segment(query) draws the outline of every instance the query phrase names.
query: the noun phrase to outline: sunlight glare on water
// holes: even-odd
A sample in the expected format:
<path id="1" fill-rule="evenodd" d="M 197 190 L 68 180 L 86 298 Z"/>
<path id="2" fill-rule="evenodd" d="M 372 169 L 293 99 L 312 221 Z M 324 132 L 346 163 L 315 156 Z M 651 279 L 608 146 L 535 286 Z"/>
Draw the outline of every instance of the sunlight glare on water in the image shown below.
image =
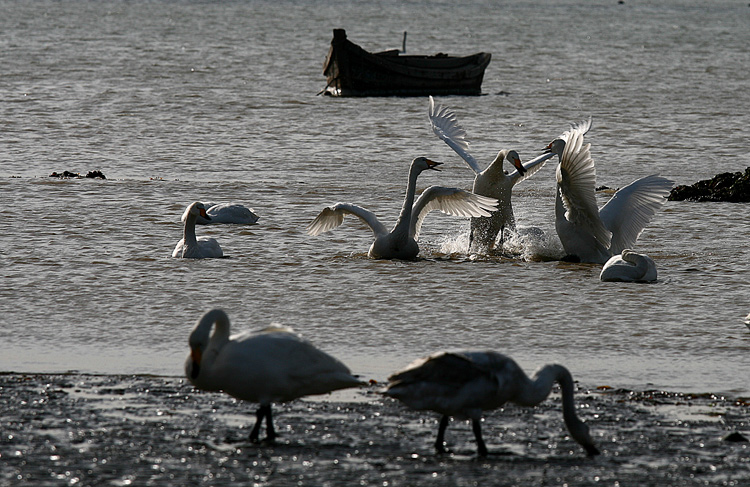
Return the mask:
<path id="1" fill-rule="evenodd" d="M 333 99 L 315 95 L 326 85 L 321 72 L 333 28 L 346 28 L 350 39 L 373 51 L 394 47 L 408 30 L 408 52 L 465 54 L 482 50 L 493 54 L 480 97 L 444 97 L 438 100 L 453 109 L 469 135 L 473 154 L 486 165 L 501 148 L 513 148 L 529 160 L 571 123 L 593 116 L 595 126 L 587 136 L 597 168 L 597 183 L 616 188 L 656 171 L 682 185 L 750 166 L 745 146 L 750 98 L 741 66 L 750 65 L 750 8 L 727 4 L 674 1 L 640 5 L 611 2 L 469 2 L 456 16 L 453 4 L 330 2 L 151 2 L 139 5 L 116 2 L 7 2 L 0 23 L 3 32 L 0 190 L 5 197 L 0 303 L 6 342 L 0 371 L 182 374 L 189 330 L 205 309 L 226 308 L 236 330 L 262 328 L 275 321 L 290 326 L 364 376 L 380 381 L 415 358 L 445 348 L 492 348 L 512 356 L 529 371 L 552 360 L 565 364 L 583 385 L 748 394 L 749 230 L 747 204 L 668 202 L 642 235 L 637 247 L 658 262 L 659 281 L 651 286 L 599 282 L 599 266 L 564 263 L 554 227 L 555 162 L 514 189 L 514 210 L 522 235 L 509 238 L 504 256 L 467 255 L 468 221 L 430 214 L 420 237 L 421 259 L 413 263 L 368 260 L 371 232 L 353 218 L 335 231 L 313 238 L 303 231 L 321 208 L 342 200 L 372 209 L 389 227 L 399 215 L 410 160 L 422 154 L 443 162 L 442 171 L 420 176 L 418 190 L 433 184 L 471 188 L 472 175 L 463 162 L 429 131 L 426 98 Z M 182 232 L 180 215 L 193 200 L 243 203 L 261 216 L 257 226 L 200 226 L 197 233 L 219 239 L 227 259 L 186 261 L 169 257 Z M 106 173 L 107 180 L 49 179 L 50 172 L 96 170 Z M 565 19 L 579 19 L 574 29 L 558 28 Z"/>

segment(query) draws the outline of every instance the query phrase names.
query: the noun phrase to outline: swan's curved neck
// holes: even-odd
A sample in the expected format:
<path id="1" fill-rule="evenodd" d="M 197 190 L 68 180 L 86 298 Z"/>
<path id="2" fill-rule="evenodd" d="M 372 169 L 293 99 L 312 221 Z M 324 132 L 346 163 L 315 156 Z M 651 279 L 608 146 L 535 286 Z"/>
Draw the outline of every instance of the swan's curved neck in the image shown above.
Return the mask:
<path id="1" fill-rule="evenodd" d="M 201 336 L 199 340 L 204 347 L 204 351 L 220 349 L 229 339 L 230 331 L 230 322 L 226 313 L 221 310 L 216 309 L 204 315 L 196 327 L 196 332 Z"/>
<path id="2" fill-rule="evenodd" d="M 502 179 L 508 176 L 504 173 L 503 164 L 506 155 L 504 151 L 501 151 L 482 173 L 484 175 Z"/>
<path id="3" fill-rule="evenodd" d="M 570 373 L 565 367 L 555 364 L 551 364 L 543 367 L 535 373 L 533 379 L 528 379 L 519 396 L 515 402 L 521 405 L 530 406 L 538 405 L 548 397 L 555 381 L 560 384 L 562 396 L 562 405 L 564 421 L 569 431 L 573 432 L 579 429 L 581 422 L 577 417 L 575 412 L 574 395 L 574 384 L 573 379 Z"/>
<path id="4" fill-rule="evenodd" d="M 197 243 L 196 235 L 195 231 L 195 227 L 197 216 L 189 212 L 185 220 L 184 231 L 183 236 L 185 245 L 193 244 L 193 245 Z"/>
<path id="5" fill-rule="evenodd" d="M 412 209 L 414 203 L 416 188 L 416 182 L 421 171 L 413 165 L 410 168 L 408 181 L 405 198 L 403 204 L 398 220 L 394 228 L 393 232 L 403 232 L 408 233 L 409 227 L 411 221 Z"/>

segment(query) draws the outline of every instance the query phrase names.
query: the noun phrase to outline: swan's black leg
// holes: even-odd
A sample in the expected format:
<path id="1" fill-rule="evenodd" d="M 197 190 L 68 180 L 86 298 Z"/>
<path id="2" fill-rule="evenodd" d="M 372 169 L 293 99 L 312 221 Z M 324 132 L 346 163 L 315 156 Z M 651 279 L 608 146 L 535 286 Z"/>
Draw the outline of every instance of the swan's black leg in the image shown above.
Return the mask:
<path id="1" fill-rule="evenodd" d="M 259 443 L 259 433 L 261 426 L 262 420 L 266 413 L 264 409 L 264 406 L 260 406 L 256 413 L 256 422 L 250 434 L 249 440 L 254 443 Z"/>
<path id="2" fill-rule="evenodd" d="M 478 447 L 478 456 L 487 456 L 488 452 L 485 444 L 482 437 L 481 428 L 481 419 L 473 419 L 472 422 L 472 426 Z"/>
<path id="3" fill-rule="evenodd" d="M 263 407 L 267 408 L 266 415 L 266 419 L 267 435 L 266 440 L 272 443 L 277 436 L 273 426 L 272 415 L 272 408 L 270 404 Z"/>
<path id="4" fill-rule="evenodd" d="M 449 416 L 445 415 L 440 420 L 438 433 L 435 445 L 436 451 L 439 453 L 446 453 L 444 441 L 445 432 L 449 422 Z"/>

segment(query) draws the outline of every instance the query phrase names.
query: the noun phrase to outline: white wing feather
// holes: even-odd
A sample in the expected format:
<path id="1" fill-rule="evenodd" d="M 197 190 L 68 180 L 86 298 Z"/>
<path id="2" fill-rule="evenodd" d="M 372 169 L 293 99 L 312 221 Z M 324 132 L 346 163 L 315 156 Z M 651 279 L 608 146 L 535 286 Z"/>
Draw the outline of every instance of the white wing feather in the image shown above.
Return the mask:
<path id="1" fill-rule="evenodd" d="M 600 216 L 603 222 L 613 235 L 610 249 L 613 254 L 619 254 L 624 250 L 633 247 L 640 234 L 656 213 L 664 204 L 674 184 L 671 180 L 655 174 L 641 178 L 618 190 L 615 194 L 601 209 Z"/>
<path id="2" fill-rule="evenodd" d="M 598 241 L 608 249 L 611 241 L 611 234 L 600 218 L 595 194 L 596 176 L 594 162 L 590 155 L 590 144 L 583 144 L 583 132 L 573 130 L 569 131 L 562 159 L 556 170 L 558 187 L 564 204 L 566 208 L 566 218 L 572 223 L 587 227 Z"/>
<path id="3" fill-rule="evenodd" d="M 306 230 L 309 235 L 315 236 L 333 229 L 341 225 L 346 214 L 350 214 L 357 217 L 370 227 L 375 236 L 388 232 L 384 225 L 378 219 L 375 214 L 359 206 L 347 203 L 338 203 L 333 206 L 324 208 L 314 220 L 308 226 Z"/>
<path id="4" fill-rule="evenodd" d="M 465 131 L 460 125 L 454 112 L 440 105 L 436 105 L 432 96 L 429 96 L 429 118 L 433 132 L 458 154 L 477 175 L 482 171 L 477 161 L 469 152 L 469 144 L 466 138 L 467 135 Z"/>
<path id="5" fill-rule="evenodd" d="M 453 216 L 470 217 L 489 217 L 492 211 L 497 211 L 497 199 L 478 195 L 461 189 L 436 186 L 432 186 L 424 190 L 413 206 L 411 221 L 411 234 L 416 241 L 420 232 L 423 220 L 430 211 L 437 210 Z"/>

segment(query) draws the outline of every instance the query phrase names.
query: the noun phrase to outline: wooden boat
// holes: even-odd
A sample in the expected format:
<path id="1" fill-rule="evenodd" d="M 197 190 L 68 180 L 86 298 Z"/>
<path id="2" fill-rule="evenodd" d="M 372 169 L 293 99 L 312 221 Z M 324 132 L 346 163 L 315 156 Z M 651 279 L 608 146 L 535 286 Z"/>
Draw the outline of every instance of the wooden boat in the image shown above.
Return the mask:
<path id="1" fill-rule="evenodd" d="M 324 66 L 324 73 L 327 78 L 327 86 L 321 93 L 336 96 L 415 96 L 438 95 L 479 95 L 485 70 L 491 59 L 491 54 L 482 52 L 462 57 L 449 56 L 445 54 L 429 55 L 404 55 L 397 49 L 374 53 L 369 52 L 348 40 L 344 29 L 333 29 L 333 39 Z"/>

